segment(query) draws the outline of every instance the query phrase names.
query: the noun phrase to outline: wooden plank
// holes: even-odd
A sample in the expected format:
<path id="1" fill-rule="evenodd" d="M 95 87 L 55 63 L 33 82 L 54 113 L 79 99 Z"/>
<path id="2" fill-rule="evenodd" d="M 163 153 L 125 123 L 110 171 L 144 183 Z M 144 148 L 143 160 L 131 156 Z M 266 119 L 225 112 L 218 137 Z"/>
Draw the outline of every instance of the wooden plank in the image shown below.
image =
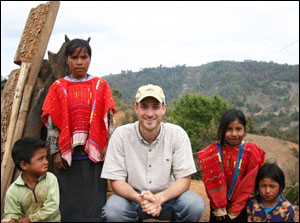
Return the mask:
<path id="1" fill-rule="evenodd" d="M 4 146 L 4 152 L 3 159 L 1 165 L 1 205 L 3 204 L 4 192 L 6 192 L 5 188 L 6 189 L 10 183 L 8 179 L 10 171 L 12 161 L 11 154 L 11 150 L 14 132 L 15 126 L 17 119 L 23 93 L 23 91 L 27 78 L 29 72 L 28 72 L 30 67 L 30 63 L 23 62 L 21 66 L 20 74 L 16 88 L 16 90 L 13 103 L 9 126 L 7 132 L 7 137 L 6 142 Z"/>
<path id="2" fill-rule="evenodd" d="M 24 93 L 21 103 L 13 107 L 14 116 L 11 115 L 11 119 L 12 123 L 10 123 L 7 138 L 10 138 L 6 142 L 5 150 L 1 166 L 1 216 L 4 208 L 5 194 L 11 182 L 14 170 L 14 164 L 10 154 L 14 142 L 23 136 L 23 131 L 31 98 L 32 92 L 38 76 L 49 40 L 55 22 L 60 2 L 55 1 L 44 3 L 31 10 L 24 29 L 14 61 L 17 64 L 21 64 L 21 68 L 25 64 L 30 64 L 30 68 L 26 74 L 26 85 L 23 85 Z M 20 79 L 24 79 L 20 74 Z M 18 119 L 15 118 L 18 113 Z M 13 133 L 11 129 L 14 129 Z"/>
<path id="3" fill-rule="evenodd" d="M 4 147 L 7 137 L 7 132 L 9 125 L 12 109 L 13 102 L 17 84 L 19 76 L 20 70 L 21 69 L 16 69 L 12 71 L 11 72 L 1 95 L 1 162 L 2 162 L 4 151 Z"/>

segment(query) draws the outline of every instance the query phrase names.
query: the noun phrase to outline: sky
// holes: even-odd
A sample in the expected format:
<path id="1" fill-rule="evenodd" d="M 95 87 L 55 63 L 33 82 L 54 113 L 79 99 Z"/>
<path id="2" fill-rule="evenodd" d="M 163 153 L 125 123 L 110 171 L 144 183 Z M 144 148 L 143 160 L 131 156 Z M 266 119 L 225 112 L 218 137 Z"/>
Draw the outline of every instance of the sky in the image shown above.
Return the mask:
<path id="1" fill-rule="evenodd" d="M 198 66 L 215 61 L 224 60 L 241 62 L 245 60 L 251 60 L 293 65 L 299 63 L 299 1 L 253 1 L 249 2 L 213 1 L 173 1 L 142 2 L 130 1 L 125 2 L 103 1 L 60 1 L 60 5 L 56 19 L 45 54 L 44 59 L 48 59 L 48 51 L 57 53 L 64 41 L 65 33 L 71 39 L 77 38 L 84 39 L 91 37 L 92 58 L 88 73 L 99 77 L 111 74 L 119 74 L 123 70 L 137 72 L 145 68 L 157 67 L 161 65 L 167 67 L 173 67 L 177 65 Z M 7 77 L 13 69 L 19 69 L 13 62 L 30 10 L 48 1 L 1 1 L 1 76 Z"/>

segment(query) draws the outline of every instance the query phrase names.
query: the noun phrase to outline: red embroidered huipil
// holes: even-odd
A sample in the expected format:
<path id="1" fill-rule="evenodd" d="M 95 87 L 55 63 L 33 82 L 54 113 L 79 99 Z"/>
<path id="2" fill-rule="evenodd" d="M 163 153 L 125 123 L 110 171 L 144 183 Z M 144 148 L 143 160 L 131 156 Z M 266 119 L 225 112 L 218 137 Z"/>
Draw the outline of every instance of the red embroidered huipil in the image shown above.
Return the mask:
<path id="1" fill-rule="evenodd" d="M 255 187 L 255 180 L 259 167 L 264 163 L 265 151 L 260 148 L 252 142 L 247 142 L 243 146 L 235 148 L 225 145 L 219 146 L 220 153 L 218 149 L 219 142 L 215 142 L 198 152 L 198 160 L 200 163 L 202 170 L 202 177 L 213 211 L 214 215 L 219 216 L 228 214 L 232 218 L 237 217 L 245 206 L 248 198 L 249 198 Z"/>
<path id="2" fill-rule="evenodd" d="M 51 85 L 42 108 L 42 120 L 45 125 L 48 125 L 48 114 L 60 131 L 59 140 L 59 148 L 62 154 L 62 156 L 71 166 L 72 154 L 75 147 L 79 145 L 84 145 L 84 149 L 88 154 L 90 159 L 95 162 L 100 162 L 100 156 L 107 143 L 107 113 L 111 108 L 115 114 L 115 107 L 112 94 L 107 83 L 103 78 L 93 77 L 89 75 L 88 79 L 81 81 L 70 81 L 69 77 L 62 78 L 56 81 Z"/>

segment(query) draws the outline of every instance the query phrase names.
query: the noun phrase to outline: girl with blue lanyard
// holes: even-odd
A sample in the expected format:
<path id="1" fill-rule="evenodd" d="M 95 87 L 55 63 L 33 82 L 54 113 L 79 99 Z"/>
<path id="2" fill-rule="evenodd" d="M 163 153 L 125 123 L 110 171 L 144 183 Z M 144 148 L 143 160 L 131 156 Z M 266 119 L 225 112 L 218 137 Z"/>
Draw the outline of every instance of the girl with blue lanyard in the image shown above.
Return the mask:
<path id="1" fill-rule="evenodd" d="M 198 160 L 200 163 L 202 171 L 202 177 L 210 202 L 210 222 L 243 222 L 247 221 L 246 204 L 248 199 L 254 190 L 255 186 L 255 180 L 259 167 L 264 163 L 265 151 L 260 148 L 255 144 L 244 140 L 246 132 L 246 118 L 242 111 L 235 109 L 231 109 L 223 113 L 219 123 L 218 134 L 218 140 L 212 143 L 198 153 Z"/>
<path id="2" fill-rule="evenodd" d="M 256 196 L 250 198 L 247 204 L 247 208 L 248 222 L 294 222 L 295 212 L 291 203 L 281 194 L 285 186 L 285 177 L 283 172 L 280 168 L 276 163 L 265 163 L 259 171 L 256 180 Z"/>

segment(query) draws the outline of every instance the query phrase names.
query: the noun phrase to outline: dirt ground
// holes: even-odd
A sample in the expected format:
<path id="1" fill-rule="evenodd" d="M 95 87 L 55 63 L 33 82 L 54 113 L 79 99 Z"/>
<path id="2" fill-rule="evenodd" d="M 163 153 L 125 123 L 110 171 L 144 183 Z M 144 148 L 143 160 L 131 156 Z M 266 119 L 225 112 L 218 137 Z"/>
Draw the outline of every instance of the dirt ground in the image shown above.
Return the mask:
<path id="1" fill-rule="evenodd" d="M 192 179 L 190 189 L 194 191 L 199 194 L 202 198 L 204 198 L 206 205 L 206 209 L 204 214 L 200 220 L 198 221 L 201 222 L 208 222 L 209 220 L 210 213 L 210 209 L 209 200 L 207 196 L 203 181 L 199 181 L 193 180 Z"/>

